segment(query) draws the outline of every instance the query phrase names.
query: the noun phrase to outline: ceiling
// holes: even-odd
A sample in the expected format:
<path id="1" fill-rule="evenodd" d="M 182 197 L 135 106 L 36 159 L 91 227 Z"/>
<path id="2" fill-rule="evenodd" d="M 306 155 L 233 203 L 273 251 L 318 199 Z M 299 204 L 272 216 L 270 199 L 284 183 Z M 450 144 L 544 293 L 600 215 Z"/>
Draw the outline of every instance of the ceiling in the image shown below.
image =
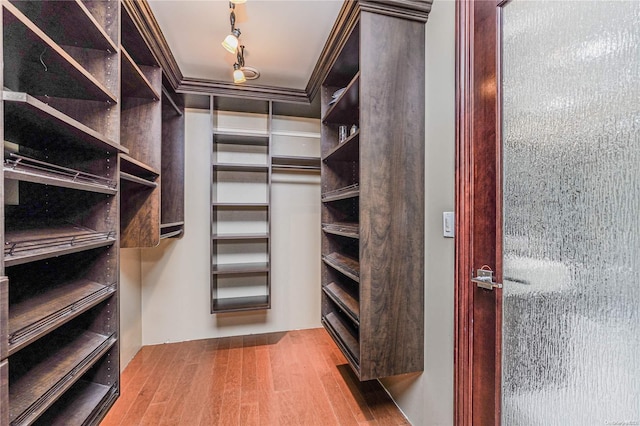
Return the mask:
<path id="1" fill-rule="evenodd" d="M 240 42 L 245 46 L 245 65 L 257 68 L 261 74 L 260 78 L 249 83 L 253 85 L 268 86 L 289 89 L 305 89 L 314 68 L 343 3 L 343 0 L 250 0 L 236 7 L 236 27 L 241 30 Z M 147 0 L 184 77 L 223 82 L 232 82 L 232 71 L 236 57 L 221 46 L 221 42 L 230 31 L 229 12 L 229 2 L 220 0 Z"/>

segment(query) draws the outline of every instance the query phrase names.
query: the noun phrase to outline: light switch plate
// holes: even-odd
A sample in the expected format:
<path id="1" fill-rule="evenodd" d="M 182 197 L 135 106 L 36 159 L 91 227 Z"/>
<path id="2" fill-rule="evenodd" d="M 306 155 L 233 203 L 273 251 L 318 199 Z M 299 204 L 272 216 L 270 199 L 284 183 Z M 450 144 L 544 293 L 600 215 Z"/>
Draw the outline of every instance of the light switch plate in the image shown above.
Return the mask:
<path id="1" fill-rule="evenodd" d="M 443 236 L 447 238 L 453 238 L 454 236 L 454 229 L 455 225 L 454 216 L 454 212 L 443 212 Z"/>

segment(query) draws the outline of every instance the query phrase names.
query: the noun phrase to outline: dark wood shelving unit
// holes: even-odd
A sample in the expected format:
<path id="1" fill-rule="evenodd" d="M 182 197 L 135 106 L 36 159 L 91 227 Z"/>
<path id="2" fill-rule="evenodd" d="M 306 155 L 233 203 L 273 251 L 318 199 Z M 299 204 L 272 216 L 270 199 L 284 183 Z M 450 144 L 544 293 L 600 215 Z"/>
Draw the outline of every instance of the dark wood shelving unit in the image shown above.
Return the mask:
<path id="1" fill-rule="evenodd" d="M 41 2 L 29 1 L 12 1 L 11 4 L 21 11 L 40 29 L 59 44 L 98 50 L 117 52 L 117 46 L 100 23 L 96 19 L 92 13 L 81 0 L 69 0 L 65 1 L 45 1 Z"/>
<path id="2" fill-rule="evenodd" d="M 267 165 L 243 163 L 213 163 L 214 171 L 229 171 L 252 172 L 261 172 L 265 173 L 269 171 L 269 166 Z"/>
<path id="3" fill-rule="evenodd" d="M 424 230 L 424 33 L 427 11 L 416 2 L 394 3 L 393 7 L 363 7 L 358 0 L 343 4 L 340 24 L 333 29 L 326 50 L 332 52 L 329 68 L 323 78 L 321 94 L 322 267 L 322 322 L 361 381 L 419 371 L 424 367 L 424 243 L 422 237 Z M 355 126 L 359 129 L 341 143 L 338 138 L 340 125 Z"/>
<path id="4" fill-rule="evenodd" d="M 122 91 L 122 97 L 137 98 L 156 100 L 160 100 L 160 95 L 137 64 L 133 60 L 124 48 L 121 48 L 120 53 L 121 53 Z"/>
<path id="5" fill-rule="evenodd" d="M 345 141 L 333 147 L 324 155 L 323 160 L 325 162 L 343 162 L 345 161 L 350 162 L 357 161 L 359 154 L 359 140 L 360 132 L 358 129 L 354 134 L 349 136 Z"/>
<path id="6" fill-rule="evenodd" d="M 161 89 L 162 99 L 161 175 L 161 213 L 160 238 L 180 238 L 184 233 L 184 209 L 185 203 L 184 196 L 185 174 L 185 138 L 184 129 L 185 125 L 184 104 L 181 98 L 175 94 L 168 84 L 163 84 Z"/>
<path id="7" fill-rule="evenodd" d="M 127 173 L 121 171 L 120 176 L 122 180 L 126 181 L 143 186 L 154 189 L 158 187 L 158 183 Z"/>
<path id="8" fill-rule="evenodd" d="M 79 252 L 111 245 L 117 241 L 115 231 L 105 231 L 101 232 L 77 225 L 52 223 L 47 226 L 40 223 L 31 226 L 38 226 L 34 228 L 25 227 L 21 229 L 5 229 L 5 236 L 4 261 L 6 267 Z"/>
<path id="9" fill-rule="evenodd" d="M 215 240 L 253 240 L 268 239 L 270 234 L 263 234 L 213 234 L 212 237 Z"/>
<path id="10" fill-rule="evenodd" d="M 326 255 L 322 255 L 322 259 L 324 263 L 334 269 L 355 281 L 359 283 L 360 267 L 358 259 L 357 259 L 335 252 Z"/>
<path id="11" fill-rule="evenodd" d="M 252 296 L 228 298 L 218 298 L 213 301 L 213 310 L 216 312 L 228 312 L 251 311 L 258 309 L 270 309 L 270 301 L 269 296 L 265 295 L 263 296 Z"/>
<path id="12" fill-rule="evenodd" d="M 35 420 L 90 368 L 115 344 L 116 340 L 115 336 L 108 336 L 88 331 L 75 334 L 70 338 L 56 340 L 57 345 L 50 347 L 46 356 L 28 371 L 12 381 L 9 386 L 10 421 L 12 425 L 29 424 Z"/>
<path id="13" fill-rule="evenodd" d="M 161 204 L 162 132 L 162 70 L 131 16 L 128 4 L 124 1 L 121 5 L 121 90 L 122 97 L 121 102 L 120 133 L 121 143 L 129 149 L 128 157 L 120 157 L 121 180 L 123 184 L 121 190 L 120 247 L 132 248 L 155 247 L 160 243 Z"/>
<path id="14" fill-rule="evenodd" d="M 355 325 L 359 327 L 359 315 L 360 309 L 359 302 L 356 297 L 344 290 L 344 288 L 334 282 L 332 282 L 322 288 L 324 293 L 343 310 L 348 315 Z"/>
<path id="15" fill-rule="evenodd" d="M 8 321 L 9 327 L 8 333 L 9 339 L 9 345 L 8 354 L 11 355 L 45 334 L 97 305 L 115 293 L 116 289 L 115 283 L 108 285 L 104 285 L 82 278 L 49 289 L 33 297 L 11 305 Z"/>
<path id="16" fill-rule="evenodd" d="M 28 182 L 99 193 L 114 195 L 117 193 L 117 185 L 115 181 L 100 176 L 94 175 L 36 160 L 16 154 L 11 153 L 5 158 L 4 169 L 4 175 L 5 179 Z"/>
<path id="17" fill-rule="evenodd" d="M 272 158 L 272 169 L 277 170 L 312 172 L 320 172 L 320 158 L 316 157 L 288 156 L 274 156 Z"/>
<path id="18" fill-rule="evenodd" d="M 360 346 L 358 337 L 356 332 L 335 313 L 331 312 L 324 316 L 323 317 L 322 322 L 325 327 L 334 340 L 342 350 L 352 367 L 359 370 L 360 356 Z"/>
<path id="19" fill-rule="evenodd" d="M 323 193 L 321 197 L 323 202 L 330 202 L 342 200 L 351 198 L 358 197 L 360 193 L 360 189 L 359 184 L 356 183 L 345 187 Z"/>
<path id="20" fill-rule="evenodd" d="M 162 70 L 147 42 L 148 32 L 141 31 L 132 17 L 132 1 L 3 1 L 2 137 L 5 142 L 1 188 L 6 195 L 0 216 L 4 218 L 2 237 L 5 248 L 0 281 L 0 424 L 98 424 L 119 394 L 118 292 L 120 247 L 154 247 L 163 238 L 178 237 L 184 232 L 184 107 L 171 87 L 162 87 Z"/>
<path id="21" fill-rule="evenodd" d="M 251 101 L 236 103 L 221 97 L 214 97 L 212 103 L 214 120 L 213 143 L 211 153 L 212 214 L 211 219 L 211 313 L 218 313 L 270 309 L 271 305 L 270 237 L 271 157 L 271 140 L 270 133 L 272 105 L 270 101 Z M 243 229 L 229 229 L 221 218 L 221 214 L 243 214 L 256 210 L 265 211 L 264 232 L 251 233 Z M 226 128 L 223 122 L 227 112 L 242 112 L 250 123 L 262 125 L 245 129 Z M 253 256 L 264 257 L 267 261 L 227 264 L 224 257 L 231 246 L 238 250 L 247 250 L 247 255 L 253 261 Z M 225 185 L 241 183 L 249 192 L 257 188 L 266 187 L 239 199 L 224 190 Z M 241 284 L 228 284 L 240 275 L 245 279 Z M 252 294 L 244 294 L 244 286 L 251 287 Z"/>
<path id="22" fill-rule="evenodd" d="M 81 65 L 59 45 L 32 22 L 17 8 L 12 3 L 4 2 L 3 6 L 4 12 L 4 57 L 8 59 L 4 64 L 4 85 L 14 91 L 26 92 L 32 95 L 43 95 L 67 98 L 103 101 L 117 103 L 117 97 L 95 77 Z M 43 51 L 47 51 L 45 68 L 40 61 L 40 55 Z"/>
<path id="23" fill-rule="evenodd" d="M 1 96 L 4 102 L 5 124 L 5 139 L 23 145 L 35 148 L 44 148 L 50 141 L 43 140 L 41 136 L 44 132 L 60 147 L 100 151 L 115 151 L 127 153 L 128 149 L 108 137 L 32 96 L 26 93 L 4 91 Z"/>
<path id="24" fill-rule="evenodd" d="M 255 132 L 245 131 L 227 131 L 218 130 L 213 132 L 217 144 L 233 144 L 248 145 L 269 146 L 269 136 L 267 133 L 254 131 Z"/>
<path id="25" fill-rule="evenodd" d="M 213 266 L 212 271 L 213 275 L 230 274 L 245 274 L 264 273 L 269 272 L 269 263 L 261 262 L 256 263 L 248 263 L 226 264 L 218 264 Z"/>
<path id="26" fill-rule="evenodd" d="M 359 71 L 349 83 L 346 87 L 344 91 L 328 109 L 322 118 L 323 123 L 341 124 L 352 123 L 359 124 L 359 118 L 360 76 Z"/>
<path id="27" fill-rule="evenodd" d="M 63 426 L 74 425 L 97 424 L 104 415 L 101 408 L 106 405 L 110 405 L 109 401 L 115 399 L 117 394 L 115 388 L 81 379 L 70 388 L 54 405 L 51 409 L 37 420 L 35 426 Z"/>
<path id="28" fill-rule="evenodd" d="M 335 222 L 331 223 L 322 223 L 322 229 L 325 233 L 330 234 L 342 236 L 356 239 L 359 238 L 359 224 L 350 222 Z"/>

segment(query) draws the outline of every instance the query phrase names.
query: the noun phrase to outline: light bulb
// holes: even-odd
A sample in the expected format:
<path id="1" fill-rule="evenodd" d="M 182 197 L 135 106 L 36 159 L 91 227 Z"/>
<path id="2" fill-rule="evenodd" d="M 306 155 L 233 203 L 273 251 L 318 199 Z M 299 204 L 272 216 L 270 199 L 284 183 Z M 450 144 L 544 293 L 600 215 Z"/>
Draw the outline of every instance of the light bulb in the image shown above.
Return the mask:
<path id="1" fill-rule="evenodd" d="M 222 45 L 225 49 L 231 53 L 235 54 L 239 43 L 237 37 L 233 34 L 228 34 L 222 43 Z"/>
<path id="2" fill-rule="evenodd" d="M 237 83 L 242 83 L 246 82 L 246 78 L 244 73 L 240 68 L 239 64 L 234 64 L 234 68 L 233 75 L 234 83 L 239 84 Z"/>

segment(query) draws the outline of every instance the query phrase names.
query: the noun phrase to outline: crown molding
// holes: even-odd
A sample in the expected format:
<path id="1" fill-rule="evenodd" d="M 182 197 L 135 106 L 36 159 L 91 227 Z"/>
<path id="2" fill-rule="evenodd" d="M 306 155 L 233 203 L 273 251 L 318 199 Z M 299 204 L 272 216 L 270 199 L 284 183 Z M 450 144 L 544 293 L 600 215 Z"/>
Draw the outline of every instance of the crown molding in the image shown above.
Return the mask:
<path id="1" fill-rule="evenodd" d="M 360 12 L 363 11 L 426 23 L 430 12 L 433 0 L 366 0 L 354 1 L 346 0 L 331 31 L 305 89 L 309 98 L 313 100 L 319 92 L 322 83 L 328 74 L 335 61 L 359 19 Z"/>
<path id="2" fill-rule="evenodd" d="M 208 95 L 238 97 L 276 101 L 310 104 L 310 101 L 305 90 L 244 84 L 238 85 L 228 82 L 222 82 L 204 79 L 200 79 L 185 77 L 181 82 L 176 89 L 176 92 Z"/>
<path id="3" fill-rule="evenodd" d="M 165 76 L 174 90 L 175 90 L 184 78 L 163 34 L 158 23 L 151 10 L 147 0 L 122 0 L 123 5 L 140 31 L 143 38 L 156 58 L 159 64 L 162 68 Z"/>
<path id="4" fill-rule="evenodd" d="M 427 22 L 433 0 L 361 0 L 357 1 L 345 0 L 309 80 L 304 90 L 254 85 L 238 85 L 228 82 L 186 77 L 182 73 L 152 12 L 147 0 L 122 0 L 123 5 L 131 16 L 164 72 L 167 79 L 176 92 L 258 99 L 309 104 L 315 99 L 324 80 L 359 19 L 360 11 L 364 11 L 422 22 Z"/>

